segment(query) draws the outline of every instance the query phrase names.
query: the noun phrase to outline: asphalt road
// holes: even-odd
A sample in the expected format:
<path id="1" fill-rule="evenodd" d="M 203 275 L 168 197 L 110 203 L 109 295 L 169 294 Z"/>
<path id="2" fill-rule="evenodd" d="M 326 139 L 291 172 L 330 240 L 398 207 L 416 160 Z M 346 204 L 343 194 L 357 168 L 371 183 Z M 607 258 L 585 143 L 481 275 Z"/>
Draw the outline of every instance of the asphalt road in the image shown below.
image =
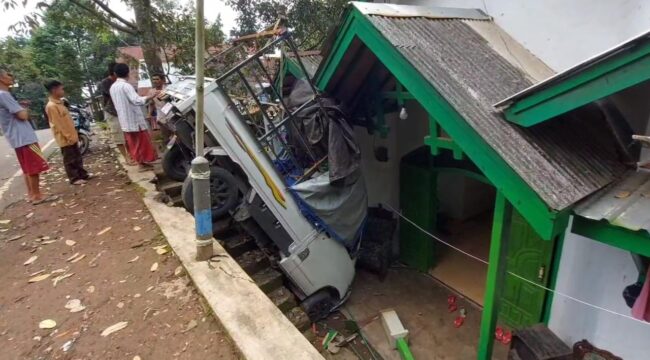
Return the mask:
<path id="1" fill-rule="evenodd" d="M 15 176 L 20 169 L 13 149 L 9 145 L 2 135 L 0 137 L 0 211 L 4 211 L 7 206 L 16 201 L 23 199 L 26 192 L 25 186 L 21 176 Z M 50 156 L 52 152 L 58 149 L 54 142 L 50 142 L 53 138 L 52 133 L 50 129 L 38 130 L 37 133 L 40 145 L 44 151 L 46 157 Z"/>

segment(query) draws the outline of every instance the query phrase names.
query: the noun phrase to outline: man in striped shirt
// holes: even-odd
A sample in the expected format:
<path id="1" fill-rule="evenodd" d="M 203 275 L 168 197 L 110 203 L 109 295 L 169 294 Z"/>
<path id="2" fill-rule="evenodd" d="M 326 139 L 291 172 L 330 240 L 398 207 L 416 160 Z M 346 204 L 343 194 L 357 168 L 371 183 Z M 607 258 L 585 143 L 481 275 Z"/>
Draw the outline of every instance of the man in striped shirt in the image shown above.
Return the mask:
<path id="1" fill-rule="evenodd" d="M 151 163 L 157 160 L 158 156 L 152 142 L 146 121 L 142 109 L 153 97 L 158 96 L 159 92 L 152 92 L 148 96 L 144 97 L 138 95 L 132 85 L 127 82 L 130 70 L 127 64 L 117 64 L 114 69 L 117 79 L 110 89 L 110 95 L 118 115 L 118 119 L 126 140 L 126 147 L 133 160 L 138 163 L 141 167 L 146 168 L 151 167 Z"/>

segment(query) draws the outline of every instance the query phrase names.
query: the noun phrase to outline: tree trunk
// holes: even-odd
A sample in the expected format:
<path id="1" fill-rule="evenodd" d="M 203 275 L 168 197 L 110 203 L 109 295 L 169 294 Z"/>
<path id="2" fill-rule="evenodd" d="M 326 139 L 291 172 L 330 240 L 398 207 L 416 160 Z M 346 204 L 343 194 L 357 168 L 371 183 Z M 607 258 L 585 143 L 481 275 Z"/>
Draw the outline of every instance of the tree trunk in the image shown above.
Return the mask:
<path id="1" fill-rule="evenodd" d="M 151 79 L 151 74 L 159 72 L 163 72 L 162 62 L 158 53 L 161 47 L 157 44 L 155 33 L 156 33 L 155 24 L 153 20 L 153 12 L 150 0 L 133 0 L 133 8 L 135 15 L 135 19 L 139 32 L 144 58 L 147 65 L 147 69 Z"/>

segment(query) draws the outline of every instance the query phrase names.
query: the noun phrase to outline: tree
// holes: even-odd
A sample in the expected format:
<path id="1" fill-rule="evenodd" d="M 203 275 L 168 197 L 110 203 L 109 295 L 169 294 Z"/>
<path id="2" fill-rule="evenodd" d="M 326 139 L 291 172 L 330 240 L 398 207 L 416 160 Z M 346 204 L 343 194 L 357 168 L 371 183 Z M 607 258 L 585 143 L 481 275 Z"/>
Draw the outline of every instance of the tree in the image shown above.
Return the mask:
<path id="1" fill-rule="evenodd" d="M 294 37 L 300 49 L 309 50 L 315 49 L 322 45 L 327 36 L 329 28 L 337 22 L 348 1 L 349 0 L 229 0 L 225 2 L 238 12 L 237 28 L 232 30 L 230 35 L 237 36 L 255 32 L 272 25 L 281 17 L 286 17 L 293 32 Z"/>
<path id="2" fill-rule="evenodd" d="M 94 84 L 106 76 L 107 63 L 115 58 L 115 49 L 121 41 L 111 28 L 105 24 L 89 19 L 85 12 L 67 0 L 60 0 L 41 13 L 40 26 L 32 31 L 31 38 L 16 36 L 0 42 L 0 65 L 9 67 L 16 76 L 19 86 L 12 91 L 20 100 L 31 100 L 32 115 L 41 116 L 46 95 L 43 84 L 47 79 L 56 78 L 64 82 L 69 99 L 76 104 L 95 93 Z"/>
<path id="3" fill-rule="evenodd" d="M 134 10 L 135 16 L 135 22 L 125 19 L 109 7 L 104 0 L 67 0 L 96 21 L 100 22 L 120 32 L 138 37 L 150 72 L 162 72 L 162 63 L 158 55 L 159 46 L 156 40 L 155 18 L 156 14 L 155 10 L 150 0 L 124 0 Z M 14 26 L 15 30 L 28 27 L 34 30 L 38 25 L 38 16 L 34 14 L 30 14 L 23 19 L 19 24 Z M 0 0 L 0 8 L 5 9 L 16 8 L 18 0 Z M 46 8 L 56 4 L 61 0 L 53 0 L 49 3 L 41 1 L 36 4 L 40 8 Z M 30 0 L 19 0 L 24 6 Z"/>
<path id="4" fill-rule="evenodd" d="M 157 5 L 160 14 L 157 20 L 158 24 L 157 38 L 162 47 L 166 50 L 164 54 L 167 63 L 173 63 L 175 67 L 186 73 L 193 72 L 195 67 L 195 36 L 196 12 L 193 5 L 179 5 L 175 2 L 167 0 L 158 0 Z M 205 48 L 218 47 L 225 41 L 225 35 L 222 30 L 221 18 L 219 16 L 216 21 L 210 24 L 206 22 L 205 37 Z"/>
<path id="5" fill-rule="evenodd" d="M 16 85 L 13 90 L 14 95 L 18 100 L 30 100 L 30 110 L 39 128 L 47 127 L 41 116 L 44 105 L 45 95 L 44 89 L 42 84 L 43 78 L 39 70 L 31 61 L 32 57 L 31 49 L 27 38 L 19 37 L 6 39 L 0 42 L 0 63 L 7 67 L 15 77 Z"/>

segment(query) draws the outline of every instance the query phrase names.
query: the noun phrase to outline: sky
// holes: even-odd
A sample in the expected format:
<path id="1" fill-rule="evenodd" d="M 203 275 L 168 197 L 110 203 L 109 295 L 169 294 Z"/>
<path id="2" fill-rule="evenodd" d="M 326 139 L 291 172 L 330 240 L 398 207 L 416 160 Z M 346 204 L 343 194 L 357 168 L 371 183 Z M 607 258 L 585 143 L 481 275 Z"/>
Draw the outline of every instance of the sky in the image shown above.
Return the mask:
<path id="1" fill-rule="evenodd" d="M 221 15 L 225 33 L 229 35 L 229 32 L 235 24 L 235 12 L 230 8 L 225 5 L 223 0 L 204 0 L 205 12 L 206 20 L 211 22 L 215 20 L 220 13 Z M 27 14 L 33 12 L 36 4 L 39 0 L 29 0 L 26 7 L 22 7 L 2 13 L 0 16 L 3 20 L 0 24 L 0 39 L 11 35 L 8 27 L 12 25 L 13 21 L 4 21 L 4 19 L 12 19 L 17 22 Z M 110 7 L 118 14 L 130 20 L 134 18 L 133 13 L 121 0 L 109 0 Z"/>

